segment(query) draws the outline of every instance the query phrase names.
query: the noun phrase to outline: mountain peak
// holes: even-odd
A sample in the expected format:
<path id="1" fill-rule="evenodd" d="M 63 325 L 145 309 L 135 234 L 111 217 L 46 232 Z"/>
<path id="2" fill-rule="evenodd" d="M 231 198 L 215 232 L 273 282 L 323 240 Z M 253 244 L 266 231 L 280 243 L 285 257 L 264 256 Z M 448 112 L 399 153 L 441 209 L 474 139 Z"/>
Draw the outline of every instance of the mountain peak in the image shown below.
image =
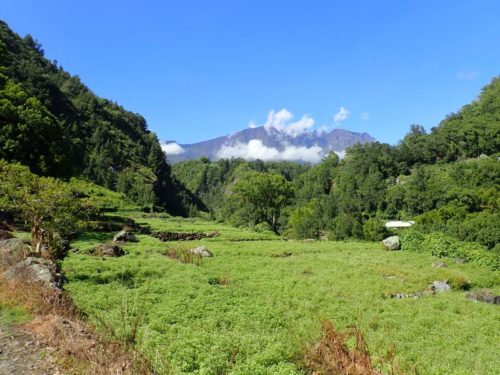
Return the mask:
<path id="1" fill-rule="evenodd" d="M 184 160 L 192 160 L 204 156 L 212 160 L 227 158 L 242 158 L 248 160 L 260 159 L 265 161 L 270 160 L 281 160 L 314 163 L 321 161 L 324 156 L 333 151 L 342 156 L 346 148 L 357 143 L 367 143 L 376 141 L 373 137 L 366 133 L 358 133 L 340 129 L 334 129 L 329 131 L 315 130 L 308 130 L 311 125 L 306 117 L 297 123 L 297 127 L 282 128 L 274 126 L 253 126 L 228 135 L 192 144 L 181 144 L 171 141 L 163 143 L 162 147 L 170 162 L 175 163 Z"/>

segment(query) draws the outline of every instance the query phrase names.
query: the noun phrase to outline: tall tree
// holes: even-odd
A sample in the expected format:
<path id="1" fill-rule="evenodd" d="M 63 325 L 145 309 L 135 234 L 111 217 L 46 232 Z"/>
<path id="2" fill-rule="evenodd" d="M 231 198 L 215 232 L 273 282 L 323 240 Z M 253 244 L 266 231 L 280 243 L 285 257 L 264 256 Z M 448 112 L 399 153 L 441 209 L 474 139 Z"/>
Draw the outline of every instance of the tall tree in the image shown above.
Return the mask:
<path id="1" fill-rule="evenodd" d="M 291 202 L 294 192 L 292 184 L 280 175 L 255 172 L 250 172 L 236 182 L 234 189 L 234 197 L 240 202 L 243 207 L 250 224 L 253 225 L 263 222 L 268 223 L 272 230 L 277 234 L 279 230 L 279 220 L 282 208 Z"/>

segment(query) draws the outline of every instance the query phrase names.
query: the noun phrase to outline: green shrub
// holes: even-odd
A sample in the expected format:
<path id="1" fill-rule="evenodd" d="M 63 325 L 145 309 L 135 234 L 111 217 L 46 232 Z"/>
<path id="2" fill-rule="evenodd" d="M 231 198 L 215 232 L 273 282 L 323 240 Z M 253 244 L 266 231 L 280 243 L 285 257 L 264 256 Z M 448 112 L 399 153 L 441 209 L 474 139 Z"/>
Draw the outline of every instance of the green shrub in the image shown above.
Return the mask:
<path id="1" fill-rule="evenodd" d="M 401 248 L 403 251 L 424 252 L 429 253 L 434 256 L 441 257 L 445 257 L 458 258 L 488 267 L 493 270 L 500 270 L 500 257 L 497 251 L 493 250 L 489 250 L 483 245 L 473 242 L 463 242 L 446 235 L 440 232 L 435 232 L 428 234 L 423 234 L 415 230 L 407 230 L 401 234 Z"/>
<path id="2" fill-rule="evenodd" d="M 405 251 L 420 252 L 424 252 L 425 250 L 423 247 L 423 245 L 425 238 L 423 234 L 415 230 L 409 229 L 410 230 L 403 231 L 400 236 L 401 240 L 401 250 Z"/>
<path id="3" fill-rule="evenodd" d="M 448 277 L 448 282 L 452 288 L 452 289 L 457 290 L 469 290 L 471 286 L 471 284 L 469 280 L 464 274 L 460 273 L 454 273 Z"/>
<path id="4" fill-rule="evenodd" d="M 384 220 L 377 218 L 369 218 L 363 225 L 363 231 L 364 239 L 371 241 L 381 241 L 389 235 L 389 231 L 387 229 L 384 225 Z"/>

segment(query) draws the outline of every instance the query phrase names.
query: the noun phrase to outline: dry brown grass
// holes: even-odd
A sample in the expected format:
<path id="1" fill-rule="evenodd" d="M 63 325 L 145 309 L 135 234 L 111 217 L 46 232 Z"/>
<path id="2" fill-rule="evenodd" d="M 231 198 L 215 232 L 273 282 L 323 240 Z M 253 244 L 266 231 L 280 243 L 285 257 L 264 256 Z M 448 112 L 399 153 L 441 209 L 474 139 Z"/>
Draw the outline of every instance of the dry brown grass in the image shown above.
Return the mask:
<path id="1" fill-rule="evenodd" d="M 64 292 L 46 288 L 37 283 L 13 282 L 5 280 L 0 274 L 0 299 L 2 303 L 16 307 L 20 307 L 29 312 L 35 318 L 26 324 L 23 328 L 31 333 L 41 342 L 56 353 L 58 365 L 64 373 L 78 374 L 117 375 L 123 375 L 136 374 L 141 375 L 153 373 L 144 357 L 134 349 L 132 344 L 126 345 L 111 339 L 103 340 L 85 320 L 83 316 L 75 309 L 70 299 Z"/>
<path id="2" fill-rule="evenodd" d="M 191 253 L 189 246 L 177 245 L 175 246 L 168 246 L 163 253 L 163 255 L 180 262 L 186 264 L 193 264 L 199 266 L 202 262 L 204 258 L 200 255 Z"/>
<path id="3" fill-rule="evenodd" d="M 323 336 L 319 343 L 306 349 L 304 364 L 305 370 L 312 375 L 382 375 L 383 373 L 376 369 L 373 364 L 368 348 L 362 333 L 359 328 L 355 327 L 346 332 L 340 332 L 335 329 L 331 321 L 327 320 L 323 325 Z M 404 375 L 403 371 L 399 368 L 394 360 L 394 347 L 391 347 L 386 357 L 381 362 L 381 367 L 390 368 L 389 374 L 394 375 Z M 415 369 L 411 373 L 416 374 Z M 353 341 L 353 345 L 348 344 Z"/>

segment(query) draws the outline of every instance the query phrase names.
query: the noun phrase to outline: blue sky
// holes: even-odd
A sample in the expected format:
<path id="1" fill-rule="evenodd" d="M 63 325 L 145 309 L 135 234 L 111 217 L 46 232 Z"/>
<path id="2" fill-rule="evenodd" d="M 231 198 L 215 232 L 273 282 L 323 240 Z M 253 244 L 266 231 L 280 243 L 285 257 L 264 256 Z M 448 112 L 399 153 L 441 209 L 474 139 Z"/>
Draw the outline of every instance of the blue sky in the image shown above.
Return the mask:
<path id="1" fill-rule="evenodd" d="M 78 76 L 98 95 L 115 101 L 132 111 L 142 114 L 161 140 L 175 140 L 181 143 L 190 143 L 231 133 L 252 124 L 265 124 L 269 111 L 289 110 L 298 121 L 305 114 L 314 119 L 314 128 L 325 126 L 367 132 L 383 142 L 394 144 L 403 137 L 412 123 L 419 123 L 429 129 L 449 114 L 475 98 L 483 86 L 500 73 L 500 1 L 424 1 L 332 1 L 263 1 L 257 0 L 211 1 L 53 1 L 1 0 L 0 15 L 19 35 L 31 34 L 42 43 L 46 57 L 57 60 L 67 71 Z M 343 106 L 345 115 L 333 119 Z"/>

